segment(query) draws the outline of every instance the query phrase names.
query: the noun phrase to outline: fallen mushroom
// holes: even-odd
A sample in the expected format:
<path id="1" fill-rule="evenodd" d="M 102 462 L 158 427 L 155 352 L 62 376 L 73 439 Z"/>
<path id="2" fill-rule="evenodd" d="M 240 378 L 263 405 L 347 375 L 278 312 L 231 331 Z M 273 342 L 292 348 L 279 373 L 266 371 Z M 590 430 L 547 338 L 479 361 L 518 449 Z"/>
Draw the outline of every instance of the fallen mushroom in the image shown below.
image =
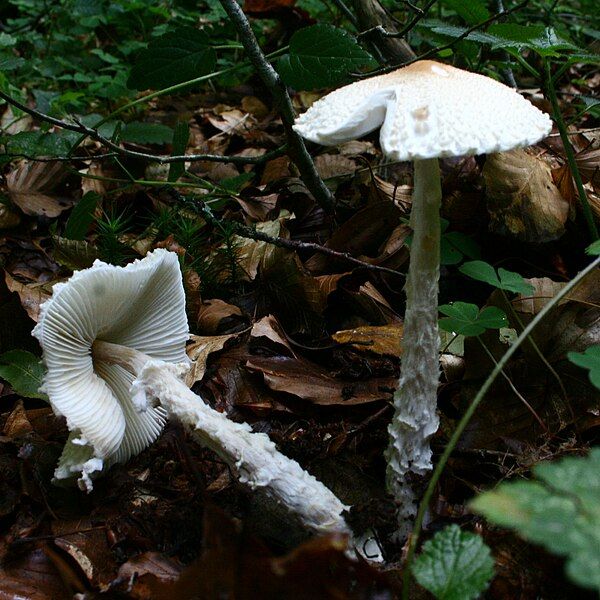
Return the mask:
<path id="1" fill-rule="evenodd" d="M 411 219 L 413 236 L 406 288 L 407 301 L 403 337 L 402 375 L 394 397 L 395 415 L 389 429 L 391 439 L 387 454 L 388 463 L 387 474 L 388 487 L 399 502 L 399 534 L 404 535 L 410 531 L 412 518 L 416 512 L 415 495 L 408 478 L 409 473 L 424 475 L 431 467 L 430 437 L 437 429 L 436 401 L 439 372 L 438 353 L 439 349 L 437 304 L 439 269 L 441 187 L 438 158 L 499 152 L 535 143 L 551 131 L 551 120 L 512 89 L 490 78 L 432 61 L 419 61 L 391 73 L 359 81 L 334 91 L 315 103 L 295 121 L 295 130 L 308 140 L 325 145 L 336 145 L 364 135 L 381 126 L 380 139 L 383 155 L 394 161 L 414 160 L 414 186 Z"/>
<path id="2" fill-rule="evenodd" d="M 142 450 L 158 437 L 168 414 L 189 427 L 200 442 L 215 451 L 248 487 L 262 489 L 295 513 L 306 527 L 317 532 L 348 532 L 342 513 L 347 508 L 333 493 L 294 461 L 279 453 L 266 434 L 252 432 L 248 424 L 235 423 L 203 402 L 201 398 L 190 391 L 181 379 L 189 368 L 185 345 L 188 333 L 183 286 L 177 255 L 160 248 L 124 268 L 96 261 L 91 268 L 76 273 L 65 283 L 55 285 L 52 297 L 42 305 L 39 322 L 33 332 L 42 345 L 46 374 L 43 386 L 56 413 L 66 416 L 70 435 L 55 473 L 57 480 L 80 475 L 79 484 L 89 491 L 92 487 L 92 474 L 113 463 L 125 461 Z"/>

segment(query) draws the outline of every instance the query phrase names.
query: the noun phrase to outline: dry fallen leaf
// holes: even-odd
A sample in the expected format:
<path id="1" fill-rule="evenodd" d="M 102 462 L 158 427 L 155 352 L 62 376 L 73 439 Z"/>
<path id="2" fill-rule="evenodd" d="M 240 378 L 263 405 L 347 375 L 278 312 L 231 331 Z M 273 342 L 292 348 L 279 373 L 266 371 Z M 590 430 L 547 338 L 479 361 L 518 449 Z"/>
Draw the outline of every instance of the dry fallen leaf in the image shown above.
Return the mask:
<path id="1" fill-rule="evenodd" d="M 5 272 L 5 282 L 9 290 L 18 294 L 22 305 L 31 319 L 37 322 L 39 317 L 39 308 L 41 304 L 51 297 L 51 293 L 45 289 L 42 284 L 24 284 L 16 280 L 7 272 Z"/>
<path id="2" fill-rule="evenodd" d="M 22 161 L 6 176 L 7 187 L 11 200 L 27 215 L 40 215 L 48 217 L 55 217 L 73 205 L 73 198 L 56 195 L 53 191 L 67 173 L 63 163 L 57 162 L 53 163 Z"/>
<path id="3" fill-rule="evenodd" d="M 336 342 L 344 344 L 350 344 L 358 350 L 362 350 L 375 353 L 381 355 L 388 355 L 400 357 L 402 353 L 401 343 L 403 330 L 403 325 L 399 324 L 394 325 L 374 326 L 365 326 L 359 327 L 349 330 L 341 330 L 331 336 Z"/>
<path id="4" fill-rule="evenodd" d="M 537 243 L 558 239 L 564 232 L 564 227 L 569 214 L 569 203 L 563 197 L 553 181 L 551 169 L 545 162 L 521 149 L 488 155 L 483 171 L 485 181 L 491 230 L 502 234 L 509 235 L 525 241 Z"/>
<path id="5" fill-rule="evenodd" d="M 239 337 L 239 333 L 216 336 L 203 336 L 191 335 L 190 338 L 193 342 L 185 348 L 189 358 L 194 361 L 191 369 L 186 376 L 186 383 L 190 388 L 195 383 L 202 380 L 205 374 L 208 357 L 211 353 L 221 350 L 229 340 Z"/>

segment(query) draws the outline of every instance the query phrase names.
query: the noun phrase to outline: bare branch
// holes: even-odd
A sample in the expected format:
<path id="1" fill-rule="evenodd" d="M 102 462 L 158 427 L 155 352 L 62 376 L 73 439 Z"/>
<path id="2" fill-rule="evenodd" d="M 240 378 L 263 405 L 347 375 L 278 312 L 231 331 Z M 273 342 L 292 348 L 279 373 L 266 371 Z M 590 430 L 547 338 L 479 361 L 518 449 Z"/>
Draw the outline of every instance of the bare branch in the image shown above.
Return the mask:
<path id="1" fill-rule="evenodd" d="M 245 14 L 235 0 L 220 0 L 221 4 L 227 13 L 238 32 L 249 59 L 265 85 L 272 95 L 280 113 L 286 135 L 289 155 L 297 167 L 301 177 L 318 204 L 328 213 L 332 213 L 334 209 L 334 197 L 324 183 L 318 173 L 311 157 L 306 148 L 303 140 L 293 129 L 295 115 L 293 107 L 285 86 L 277 73 L 265 57 L 258 43 Z"/>

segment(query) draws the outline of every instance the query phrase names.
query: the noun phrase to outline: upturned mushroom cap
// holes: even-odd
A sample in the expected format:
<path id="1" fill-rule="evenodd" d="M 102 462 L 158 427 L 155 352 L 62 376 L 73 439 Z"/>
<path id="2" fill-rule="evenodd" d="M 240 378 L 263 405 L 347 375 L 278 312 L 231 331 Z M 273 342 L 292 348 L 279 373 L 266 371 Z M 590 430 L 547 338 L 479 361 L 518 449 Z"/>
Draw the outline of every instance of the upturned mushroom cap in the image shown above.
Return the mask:
<path id="1" fill-rule="evenodd" d="M 336 145 L 362 136 L 381 126 L 380 140 L 383 153 L 392 160 L 404 161 L 429 158 L 472 155 L 503 151 L 532 144 L 547 136 L 552 126 L 550 118 L 512 89 L 490 78 L 432 61 L 423 60 L 384 75 L 362 80 L 336 90 L 316 102 L 295 121 L 294 129 L 305 138 L 324 145 Z"/>
<path id="2" fill-rule="evenodd" d="M 91 268 L 75 273 L 68 281 L 54 286 L 52 297 L 41 306 L 39 322 L 33 332 L 43 348 L 43 359 L 47 369 L 44 381 L 44 388 L 56 413 L 65 416 L 71 433 L 59 462 L 55 475 L 58 480 L 81 474 L 81 484 L 90 489 L 89 475 L 106 465 L 124 461 L 141 451 L 157 438 L 165 422 L 165 413 L 159 406 L 140 413 L 133 405 L 129 391 L 134 376 L 121 367 L 92 358 L 91 347 L 96 339 L 135 349 L 155 359 L 173 363 L 186 361 L 185 344 L 188 337 L 188 326 L 185 311 L 185 298 L 177 255 L 161 248 L 124 267 L 117 267 L 97 260 Z"/>

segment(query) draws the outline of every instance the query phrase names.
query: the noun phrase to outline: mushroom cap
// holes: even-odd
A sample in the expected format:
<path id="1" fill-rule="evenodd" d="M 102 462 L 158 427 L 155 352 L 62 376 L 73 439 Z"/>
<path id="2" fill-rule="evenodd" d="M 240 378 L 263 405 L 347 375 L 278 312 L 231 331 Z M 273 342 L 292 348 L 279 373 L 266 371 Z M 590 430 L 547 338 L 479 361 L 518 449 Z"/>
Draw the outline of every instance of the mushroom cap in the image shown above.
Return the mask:
<path id="1" fill-rule="evenodd" d="M 155 359 L 173 363 L 186 361 L 185 344 L 188 337 L 188 325 L 185 310 L 185 298 L 177 254 L 159 248 L 142 259 L 121 268 L 96 260 L 91 268 L 77 272 L 66 282 L 54 285 L 52 297 L 41 306 L 40 319 L 33 332 L 43 348 L 43 359 L 47 369 L 43 386 L 56 413 L 65 416 L 71 434 L 60 459 L 55 475 L 57 479 L 69 478 L 80 472 L 84 483 L 89 489 L 89 474 L 105 465 L 124 461 L 143 450 L 158 437 L 165 422 L 165 414 L 162 408 L 149 408 L 143 413 L 135 409 L 129 389 L 135 377 L 119 365 L 111 365 L 102 360 L 92 359 L 91 350 L 94 340 L 101 340 L 135 349 Z"/>
<path id="2" fill-rule="evenodd" d="M 550 118 L 512 89 L 490 78 L 433 61 L 422 60 L 387 74 L 355 82 L 332 92 L 316 102 L 303 114 L 296 119 L 294 129 L 302 136 L 311 141 L 325 145 L 336 145 L 362 136 L 381 126 L 380 139 L 383 152 L 388 158 L 399 161 L 480 154 L 504 151 L 533 144 L 547 135 L 553 127 Z"/>

